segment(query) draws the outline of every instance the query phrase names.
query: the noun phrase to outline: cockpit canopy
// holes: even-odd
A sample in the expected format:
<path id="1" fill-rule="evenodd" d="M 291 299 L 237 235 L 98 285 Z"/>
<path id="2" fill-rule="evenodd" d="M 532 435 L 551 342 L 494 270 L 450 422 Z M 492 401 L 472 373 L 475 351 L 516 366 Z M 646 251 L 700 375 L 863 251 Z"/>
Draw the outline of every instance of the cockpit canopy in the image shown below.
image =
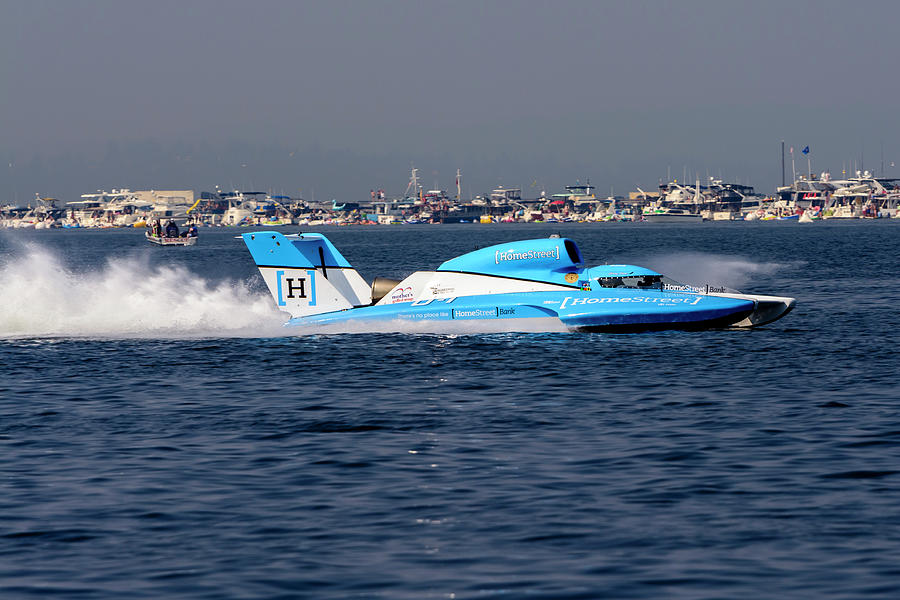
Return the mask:
<path id="1" fill-rule="evenodd" d="M 630 288 L 637 289 L 660 288 L 663 278 L 661 274 L 646 268 L 632 265 L 604 265 L 593 267 L 588 270 L 588 277 L 592 282 L 596 281 L 600 287 L 611 288 Z"/>

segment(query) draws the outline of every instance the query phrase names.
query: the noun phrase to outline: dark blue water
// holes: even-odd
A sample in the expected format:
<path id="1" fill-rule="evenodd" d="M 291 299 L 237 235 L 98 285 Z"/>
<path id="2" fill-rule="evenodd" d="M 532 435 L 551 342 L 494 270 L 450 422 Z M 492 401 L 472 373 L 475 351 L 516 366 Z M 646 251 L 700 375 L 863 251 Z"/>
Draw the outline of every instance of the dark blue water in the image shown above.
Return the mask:
<path id="1" fill-rule="evenodd" d="M 900 222 L 836 223 L 710 223 L 698 226 L 627 224 L 532 226 L 427 226 L 323 229 L 365 277 L 404 275 L 478 246 L 559 232 L 576 240 L 589 263 L 635 261 L 687 281 L 724 283 L 745 291 L 795 296 L 799 306 L 784 319 L 759 330 L 637 334 L 495 333 L 470 334 L 372 333 L 280 337 L 279 319 L 235 230 L 204 230 L 195 249 L 149 248 L 135 231 L 6 232 L 0 235 L 0 586 L 3 598 L 891 598 L 900 595 L 900 400 L 897 383 L 900 280 L 896 254 Z"/>

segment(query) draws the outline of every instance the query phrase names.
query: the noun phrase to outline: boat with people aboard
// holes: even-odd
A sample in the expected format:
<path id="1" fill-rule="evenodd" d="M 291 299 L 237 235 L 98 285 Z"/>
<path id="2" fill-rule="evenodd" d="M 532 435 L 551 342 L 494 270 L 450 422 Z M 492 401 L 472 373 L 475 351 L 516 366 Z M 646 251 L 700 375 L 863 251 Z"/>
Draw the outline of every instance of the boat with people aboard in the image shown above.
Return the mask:
<path id="1" fill-rule="evenodd" d="M 198 238 L 198 231 L 196 224 L 191 224 L 184 232 L 180 232 L 178 227 L 174 220 L 169 220 L 164 228 L 159 219 L 151 226 L 146 228 L 145 233 L 145 238 L 152 244 L 163 246 L 192 246 L 196 245 Z"/>
<path id="2" fill-rule="evenodd" d="M 269 230 L 241 235 L 278 307 L 292 316 L 286 325 L 374 325 L 392 322 L 416 322 L 501 321 L 508 330 L 561 325 L 571 330 L 625 332 L 761 326 L 781 318 L 794 307 L 795 298 L 744 294 L 721 286 L 694 286 L 676 282 L 650 269 L 632 265 L 586 266 L 575 241 L 557 236 L 505 243 L 479 249 L 448 260 L 432 271 L 418 271 L 401 280 L 376 277 L 370 286 L 322 233 L 283 234 Z"/>
<path id="3" fill-rule="evenodd" d="M 693 186 L 679 184 L 677 180 L 659 185 L 658 191 L 651 200 L 648 194 L 638 187 L 638 191 L 643 199 L 642 214 L 644 221 L 660 223 L 745 220 L 747 214 L 754 213 L 764 206 L 765 199 L 756 193 L 752 186 L 736 183 L 728 183 L 710 176 L 706 185 L 702 185 L 698 177 Z"/>
<path id="4" fill-rule="evenodd" d="M 0 227 L 9 228 L 38 229 L 53 229 L 62 227 L 61 220 L 65 216 L 65 211 L 57 206 L 57 199 L 50 197 L 42 197 L 36 193 L 34 201 L 26 206 L 15 206 L 9 205 L 0 207 Z"/>
<path id="5" fill-rule="evenodd" d="M 795 214 L 811 209 L 817 212 L 822 219 L 849 219 L 886 218 L 896 217 L 900 208 L 900 178 L 877 177 L 869 171 L 857 171 L 854 176 L 835 180 L 828 171 L 818 174 L 802 175 L 789 186 L 781 186 L 776 189 L 775 209 L 781 207 L 782 214 L 788 210 Z"/>
<path id="6" fill-rule="evenodd" d="M 153 244 L 163 246 L 194 246 L 197 242 L 198 237 L 173 237 L 173 238 L 162 236 L 162 237 L 153 235 L 149 230 L 145 232 L 145 236 L 148 241 Z"/>

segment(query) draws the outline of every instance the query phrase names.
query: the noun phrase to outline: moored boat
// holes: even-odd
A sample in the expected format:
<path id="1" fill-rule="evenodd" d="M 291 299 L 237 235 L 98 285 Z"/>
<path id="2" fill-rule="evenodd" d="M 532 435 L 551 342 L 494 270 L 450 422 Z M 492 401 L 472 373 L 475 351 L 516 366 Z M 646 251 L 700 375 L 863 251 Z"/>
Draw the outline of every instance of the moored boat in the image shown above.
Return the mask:
<path id="1" fill-rule="evenodd" d="M 691 213 L 684 209 L 672 208 L 664 208 L 666 209 L 657 210 L 643 213 L 643 220 L 647 222 L 656 223 L 700 223 L 704 220 L 700 214 Z"/>

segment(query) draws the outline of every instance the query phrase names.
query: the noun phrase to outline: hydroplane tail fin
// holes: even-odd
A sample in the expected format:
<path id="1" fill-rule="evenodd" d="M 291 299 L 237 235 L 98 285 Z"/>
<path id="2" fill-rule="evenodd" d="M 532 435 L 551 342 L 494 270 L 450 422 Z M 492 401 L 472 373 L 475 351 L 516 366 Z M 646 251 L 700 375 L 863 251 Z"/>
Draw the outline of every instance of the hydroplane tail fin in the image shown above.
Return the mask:
<path id="1" fill-rule="evenodd" d="M 242 238 L 249 250 L 278 307 L 296 317 L 338 311 L 369 304 L 371 300 L 370 288 L 358 273 L 325 236 L 313 233 L 287 235 L 270 231 L 243 233 Z"/>

